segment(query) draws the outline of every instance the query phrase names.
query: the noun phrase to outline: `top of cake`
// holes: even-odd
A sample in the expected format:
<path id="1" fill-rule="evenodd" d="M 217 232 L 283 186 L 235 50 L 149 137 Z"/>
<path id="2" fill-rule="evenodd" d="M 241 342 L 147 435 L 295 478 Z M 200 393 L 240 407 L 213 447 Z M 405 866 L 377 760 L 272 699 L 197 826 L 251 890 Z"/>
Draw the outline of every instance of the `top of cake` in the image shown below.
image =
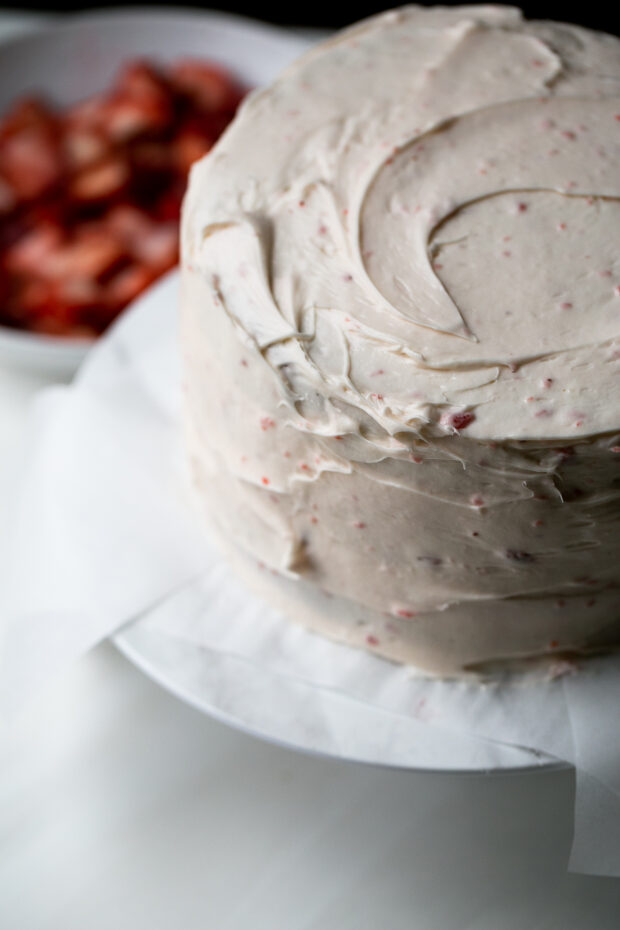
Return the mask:
<path id="1" fill-rule="evenodd" d="M 455 432 L 487 440 L 575 439 L 619 428 L 619 404 L 610 402 L 620 378 L 620 41 L 563 23 L 525 22 L 517 8 L 485 6 L 429 9 L 411 6 L 367 20 L 306 54 L 267 90 L 252 94 L 210 157 L 194 166 L 184 217 L 185 259 L 202 271 L 243 339 L 256 345 L 282 381 L 282 403 L 290 407 L 290 416 L 319 435 L 355 437 L 368 461 L 398 445 L 402 430 L 431 438 Z"/>

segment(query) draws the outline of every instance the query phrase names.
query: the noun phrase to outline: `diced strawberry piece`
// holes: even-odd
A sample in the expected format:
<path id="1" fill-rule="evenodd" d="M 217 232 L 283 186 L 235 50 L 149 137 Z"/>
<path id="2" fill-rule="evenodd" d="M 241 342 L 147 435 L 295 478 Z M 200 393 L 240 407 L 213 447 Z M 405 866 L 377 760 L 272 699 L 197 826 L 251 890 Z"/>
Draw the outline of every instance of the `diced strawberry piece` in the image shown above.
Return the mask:
<path id="1" fill-rule="evenodd" d="M 113 94 L 107 101 L 106 130 L 110 138 L 123 142 L 147 132 L 165 130 L 173 119 L 173 98 L 168 84 L 162 75 L 145 62 L 137 62 L 124 70 L 120 76 Z"/>
<path id="2" fill-rule="evenodd" d="M 107 107 L 106 124 L 106 130 L 108 137 L 116 142 L 126 142 L 145 133 L 164 130 L 170 123 L 170 112 L 167 106 L 157 101 L 134 99 L 130 97 L 120 97 L 110 100 Z"/>
<path id="3" fill-rule="evenodd" d="M 107 97 L 102 95 L 96 95 L 78 103 L 68 110 L 65 115 L 65 120 L 66 124 L 77 130 L 88 131 L 98 131 L 104 128 L 106 119 L 107 109 Z"/>
<path id="4" fill-rule="evenodd" d="M 78 306 L 82 307 L 93 306 L 97 301 L 101 299 L 102 293 L 101 289 L 93 279 L 92 277 L 88 277 L 83 274 L 79 274 L 74 277 L 69 278 L 55 282 L 56 292 L 57 298 L 65 302 L 67 306 Z"/>
<path id="5" fill-rule="evenodd" d="M 13 108 L 4 116 L 0 128 L 0 135 L 3 139 L 15 133 L 21 133 L 24 129 L 33 127 L 50 129 L 54 127 L 56 122 L 54 114 L 44 102 L 37 98 L 26 97 L 17 102 Z"/>
<path id="6" fill-rule="evenodd" d="M 31 200 L 45 193 L 60 180 L 62 172 L 62 161 L 59 148 L 59 131 L 58 122 L 51 112 L 40 100 L 26 99 L 14 107 L 4 119 L 0 127 L 0 170 L 5 183 L 10 189 L 15 200 Z"/>
<path id="7" fill-rule="evenodd" d="M 178 227 L 175 222 L 159 223 L 152 220 L 145 214 L 134 208 L 127 206 L 119 206 L 110 211 L 106 219 L 106 225 L 138 263 L 145 267 L 153 274 L 162 273 L 175 265 L 178 258 Z"/>
<path id="8" fill-rule="evenodd" d="M 244 91 L 234 78 L 223 69 L 200 61 L 187 60 L 172 66 L 170 73 L 172 82 L 181 92 L 189 96 L 202 108 L 209 112 L 223 110 L 234 111 L 244 95 Z"/>
<path id="9" fill-rule="evenodd" d="M 455 431 L 460 431 L 466 429 L 471 423 L 475 421 L 476 417 L 473 412 L 464 411 L 443 413 L 440 419 L 441 425 Z"/>
<path id="10" fill-rule="evenodd" d="M 114 236 L 124 243 L 125 247 L 129 249 L 141 238 L 148 235 L 153 227 L 153 223 L 146 214 L 137 208 L 127 204 L 120 204 L 109 210 L 104 221 L 106 226 Z"/>
<path id="11" fill-rule="evenodd" d="M 120 193 L 126 186 L 130 177 L 129 169 L 125 160 L 119 156 L 113 156 L 81 172 L 73 178 L 69 187 L 70 195 L 74 200 L 82 202 L 95 202 L 102 201 Z"/>
<path id="12" fill-rule="evenodd" d="M 170 86 L 165 76 L 153 65 L 146 61 L 137 61 L 123 68 L 116 82 L 115 89 L 116 93 L 137 99 L 156 99 L 162 102 L 171 103 L 171 93 Z"/>
<path id="13" fill-rule="evenodd" d="M 91 166 L 105 157 L 109 151 L 108 143 L 100 130 L 83 126 L 68 124 L 62 136 L 62 149 L 66 165 L 70 171 L 77 171 Z"/>
<path id="14" fill-rule="evenodd" d="M 0 170 L 6 182 L 12 189 L 18 200 L 31 200 L 44 194 L 60 181 L 62 174 L 62 161 L 57 141 L 46 127 L 31 125 L 12 133 L 3 139 L 0 148 Z"/>
<path id="15" fill-rule="evenodd" d="M 39 274 L 42 266 L 48 257 L 60 247 L 63 241 L 63 234 L 59 227 L 52 225 L 37 225 L 20 238 L 4 252 L 4 266 L 13 274 Z"/>
<path id="16" fill-rule="evenodd" d="M 76 232 L 75 240 L 54 251 L 41 263 L 40 272 L 44 277 L 65 283 L 76 280 L 99 280 L 110 274 L 122 263 L 126 256 L 126 250 L 119 240 L 102 227 L 83 227 Z"/>
<path id="17" fill-rule="evenodd" d="M 132 264 L 122 270 L 109 281 L 106 288 L 106 296 L 108 304 L 119 311 L 133 300 L 151 284 L 155 277 L 153 271 L 139 264 Z"/>
<path id="18" fill-rule="evenodd" d="M 82 277 L 77 277 L 55 282 L 54 294 L 57 307 L 61 309 L 66 319 L 74 325 L 78 325 L 84 313 L 96 311 L 103 298 L 103 290 L 93 279 Z"/>
<path id="19" fill-rule="evenodd" d="M 39 279 L 31 279 L 24 282 L 19 295 L 19 303 L 22 310 L 27 316 L 27 327 L 34 331 L 54 335 L 68 335 L 84 337 L 91 337 L 97 332 L 93 325 L 83 320 L 82 315 L 95 311 L 102 301 L 102 291 L 92 280 L 75 278 L 68 281 L 46 281 Z"/>
<path id="20" fill-rule="evenodd" d="M 209 152 L 213 145 L 212 140 L 197 132 L 191 131 L 183 131 L 173 141 L 172 145 L 173 155 L 175 166 L 178 172 L 184 177 L 188 175 L 191 165 Z"/>
<path id="21" fill-rule="evenodd" d="M 72 321 L 64 308 L 58 304 L 54 283 L 35 278 L 24 281 L 20 291 L 18 303 L 27 321 L 29 328 L 44 332 L 62 332 L 62 326 Z"/>
<path id="22" fill-rule="evenodd" d="M 160 274 L 174 266 L 178 259 L 178 231 L 176 223 L 154 225 L 148 235 L 142 237 L 133 244 L 133 253 L 137 260 L 156 273 Z"/>

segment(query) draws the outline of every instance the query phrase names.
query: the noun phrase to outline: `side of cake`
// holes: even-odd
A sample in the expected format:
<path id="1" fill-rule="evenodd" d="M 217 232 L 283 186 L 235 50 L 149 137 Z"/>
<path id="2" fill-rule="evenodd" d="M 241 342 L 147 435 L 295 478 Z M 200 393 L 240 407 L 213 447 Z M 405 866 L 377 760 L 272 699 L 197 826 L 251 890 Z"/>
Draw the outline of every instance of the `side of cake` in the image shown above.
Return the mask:
<path id="1" fill-rule="evenodd" d="M 266 90 L 252 95 L 212 153 L 192 169 L 182 226 L 182 325 L 188 430 L 197 488 L 212 523 L 249 580 L 291 617 L 327 635 L 439 674 L 452 675 L 500 660 L 599 648 L 620 642 L 620 252 L 618 245 L 620 181 L 620 41 L 564 24 L 524 22 L 518 9 L 486 7 L 402 8 L 361 23 L 307 54 Z"/>

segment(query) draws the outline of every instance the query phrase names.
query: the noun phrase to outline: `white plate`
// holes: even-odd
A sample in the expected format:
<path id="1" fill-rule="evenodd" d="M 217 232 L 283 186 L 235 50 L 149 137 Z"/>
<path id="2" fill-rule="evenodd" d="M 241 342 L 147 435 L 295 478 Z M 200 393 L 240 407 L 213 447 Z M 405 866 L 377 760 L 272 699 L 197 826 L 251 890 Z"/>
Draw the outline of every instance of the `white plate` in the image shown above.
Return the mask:
<path id="1" fill-rule="evenodd" d="M 496 746 L 492 764 L 463 761 L 463 740 L 460 735 L 445 733 L 446 762 L 440 767 L 424 760 L 424 752 L 411 746 L 417 735 L 413 722 L 336 694 L 324 695 L 322 702 L 308 699 L 299 683 L 293 684 L 285 678 L 265 673 L 258 687 L 269 689 L 272 702 L 286 708 L 279 720 L 273 716 L 262 722 L 250 713 L 246 715 L 229 714 L 226 705 L 226 696 L 215 686 L 207 696 L 204 684 L 211 668 L 220 658 L 189 643 L 163 636 L 154 635 L 138 625 L 115 636 L 111 641 L 127 659 L 155 682 L 186 704 L 233 728 L 276 745 L 313 755 L 378 766 L 391 769 L 471 775 L 476 774 L 506 774 L 567 769 L 567 762 L 534 756 L 531 751 L 510 746 Z M 365 752 L 358 737 L 354 753 L 334 751 L 330 745 L 332 732 L 341 735 L 347 727 L 352 733 L 367 732 L 369 749 Z M 376 753 L 374 731 L 386 734 L 386 745 L 390 745 L 389 754 L 380 758 Z M 238 688 L 247 687 L 248 667 L 239 662 Z M 399 744 L 407 749 L 402 751 L 393 749 Z"/>
<path id="2" fill-rule="evenodd" d="M 123 62 L 140 56 L 164 62 L 184 57 L 200 57 L 215 61 L 229 68 L 250 86 L 265 84 L 309 46 L 308 41 L 278 28 L 219 13 L 161 8 L 157 10 L 114 10 L 80 14 L 0 44 L 0 113 L 5 112 L 18 97 L 31 93 L 41 93 L 65 106 L 107 87 Z M 14 367 L 56 375 L 73 374 L 93 343 L 15 331 L 0 326 L 0 360 Z"/>

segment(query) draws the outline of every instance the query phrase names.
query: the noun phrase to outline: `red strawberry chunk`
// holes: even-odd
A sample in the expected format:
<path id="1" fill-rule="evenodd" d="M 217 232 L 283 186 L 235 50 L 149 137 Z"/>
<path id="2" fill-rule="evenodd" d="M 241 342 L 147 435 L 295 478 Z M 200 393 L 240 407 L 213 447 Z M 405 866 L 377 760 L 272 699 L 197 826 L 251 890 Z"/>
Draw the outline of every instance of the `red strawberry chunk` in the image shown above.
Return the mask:
<path id="1" fill-rule="evenodd" d="M 119 204 L 111 209 L 107 214 L 104 221 L 107 229 L 124 244 L 127 249 L 131 250 L 141 238 L 148 236 L 154 227 L 153 221 L 142 211 L 132 206 L 124 204 Z"/>
<path id="2" fill-rule="evenodd" d="M 186 60 L 171 68 L 171 79 L 178 89 L 191 97 L 202 108 L 208 112 L 236 109 L 243 95 L 240 85 L 224 70 L 201 61 Z"/>
<path id="3" fill-rule="evenodd" d="M 172 144 L 173 150 L 173 156 L 176 169 L 184 176 L 188 174 L 192 164 L 209 152 L 213 144 L 212 140 L 204 135 L 195 131 L 187 130 L 181 132 L 174 140 Z"/>
<path id="4" fill-rule="evenodd" d="M 57 142 L 46 127 L 31 125 L 11 134 L 3 140 L 0 149 L 0 170 L 6 182 L 12 189 L 18 200 L 31 200 L 44 194 L 61 180 L 62 172 L 62 162 Z"/>
<path id="5" fill-rule="evenodd" d="M 132 207 L 119 206 L 110 211 L 105 221 L 107 226 L 139 264 L 149 269 L 150 273 L 162 273 L 175 265 L 178 258 L 178 226 L 176 222 L 156 222 Z"/>
<path id="6" fill-rule="evenodd" d="M 133 253 L 137 259 L 147 267 L 160 274 L 176 265 L 178 254 L 178 231 L 175 223 L 157 225 L 153 224 L 151 231 L 133 244 Z"/>
<path id="7" fill-rule="evenodd" d="M 116 86 L 116 90 L 108 101 L 106 120 L 106 128 L 110 137 L 119 141 L 126 141 L 145 132 L 163 130 L 170 124 L 173 118 L 173 98 L 167 82 L 154 68 L 143 62 L 138 62 L 126 68 L 121 74 Z"/>
<path id="8" fill-rule="evenodd" d="M 107 159 L 79 173 L 72 181 L 70 187 L 70 192 L 75 201 L 88 202 L 95 202 L 105 200 L 122 192 L 129 181 L 129 167 L 123 158 L 116 156 Z"/>
<path id="9" fill-rule="evenodd" d="M 18 304 L 24 319 L 22 320 L 31 330 L 52 335 L 67 335 L 85 337 L 96 335 L 97 328 L 85 321 L 84 316 L 95 312 L 102 301 L 102 291 L 92 280 L 76 278 L 70 280 L 60 281 L 37 279 L 29 279 L 24 281 L 19 294 Z"/>
<path id="10" fill-rule="evenodd" d="M 6 250 L 4 257 L 4 266 L 11 272 L 17 274 L 39 274 L 43 264 L 62 244 L 64 237 L 62 231 L 58 226 L 41 224 L 33 228 L 15 242 L 11 247 Z"/>
<path id="11" fill-rule="evenodd" d="M 152 283 L 155 277 L 153 271 L 141 265 L 134 263 L 123 269 L 109 281 L 106 290 L 106 301 L 116 312 L 133 300 Z"/>
<path id="12" fill-rule="evenodd" d="M 55 124 L 55 117 L 53 113 L 40 99 L 33 97 L 27 97 L 19 101 L 15 105 L 3 118 L 1 129 L 1 136 L 5 138 L 15 133 L 19 133 L 25 129 L 34 127 L 52 129 Z"/>
<path id="13" fill-rule="evenodd" d="M 31 326 L 38 316 L 49 314 L 54 301 L 53 285 L 40 279 L 31 279 L 23 282 L 19 295 L 18 304 L 25 318 L 32 317 Z"/>
<path id="14" fill-rule="evenodd" d="M 440 417 L 440 423 L 445 427 L 458 431 L 466 429 L 471 423 L 475 421 L 476 417 L 473 412 L 464 411 L 445 413 Z"/>
<path id="15" fill-rule="evenodd" d="M 29 327 L 36 331 L 51 334 L 62 334 L 67 327 L 76 325 L 85 306 L 91 306 L 96 299 L 96 294 L 91 286 L 83 287 L 80 291 L 74 288 L 73 292 L 63 292 L 56 282 L 37 280 L 30 280 L 23 285 L 20 295 L 20 305 L 29 317 Z"/>
<path id="16" fill-rule="evenodd" d="M 104 130 L 105 126 L 107 110 L 107 98 L 103 95 L 95 95 L 75 105 L 68 110 L 65 116 L 65 123 L 78 130 L 87 131 L 97 131 Z"/>
<path id="17" fill-rule="evenodd" d="M 109 146 L 104 135 L 100 130 L 84 126 L 70 124 L 65 128 L 62 139 L 63 154 L 66 166 L 71 171 L 84 169 L 103 159 L 109 153 Z"/>
<path id="18" fill-rule="evenodd" d="M 120 265 L 126 256 L 126 251 L 120 242 L 102 228 L 83 228 L 77 232 L 75 240 L 55 250 L 41 263 L 40 272 L 43 277 L 64 282 L 89 279 L 95 281 L 105 277 Z"/>
<path id="19" fill-rule="evenodd" d="M 452 413 L 451 420 L 451 425 L 457 430 L 463 430 L 475 420 L 475 415 L 470 412 Z"/>
<path id="20" fill-rule="evenodd" d="M 157 101 L 134 99 L 127 97 L 120 97 L 110 101 L 107 106 L 106 123 L 106 130 L 109 137 L 116 142 L 126 142 L 142 134 L 153 131 L 162 130 L 168 125 L 170 118 L 170 109 Z"/>
<path id="21" fill-rule="evenodd" d="M 172 98 L 170 85 L 163 73 L 146 61 L 137 61 L 126 66 L 120 74 L 116 82 L 115 91 L 120 94 L 137 99 L 157 101 L 170 106 Z"/>

